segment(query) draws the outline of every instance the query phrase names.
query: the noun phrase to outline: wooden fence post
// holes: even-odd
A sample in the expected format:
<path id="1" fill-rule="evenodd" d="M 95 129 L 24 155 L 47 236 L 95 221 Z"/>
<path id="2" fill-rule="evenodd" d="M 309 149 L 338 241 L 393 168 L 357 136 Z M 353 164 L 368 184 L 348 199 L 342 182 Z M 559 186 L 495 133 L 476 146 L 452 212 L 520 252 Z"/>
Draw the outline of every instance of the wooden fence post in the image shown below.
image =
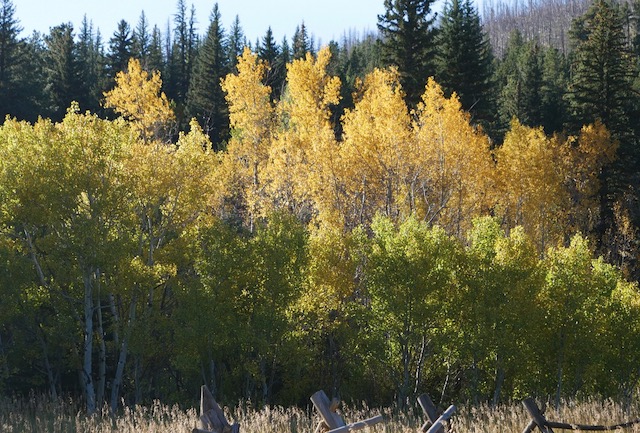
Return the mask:
<path id="1" fill-rule="evenodd" d="M 442 423 L 450 418 L 456 410 L 456 408 L 454 405 L 450 405 L 448 409 L 437 419 L 429 429 L 426 433 L 436 433 L 443 430 L 443 426 Z"/>
<path id="2" fill-rule="evenodd" d="M 314 406 L 321 416 L 322 420 L 316 428 L 315 433 L 325 432 L 328 433 L 347 433 L 351 431 L 359 430 L 383 421 L 382 415 L 378 415 L 368 419 L 349 424 L 346 424 L 344 420 L 335 412 L 339 403 L 337 400 L 330 401 L 322 389 L 313 394 L 310 398 Z"/>
<path id="3" fill-rule="evenodd" d="M 191 433 L 209 433 L 213 432 L 218 433 L 239 433 L 239 424 L 235 423 L 232 425 L 227 421 L 223 411 L 213 397 L 213 396 L 205 384 L 201 387 L 200 418 L 201 428 L 194 428 Z"/>
<path id="4" fill-rule="evenodd" d="M 532 432 L 536 425 L 542 433 L 553 433 L 553 431 L 548 425 L 546 418 L 545 418 L 535 402 L 532 398 L 526 398 L 523 402 L 523 404 L 531 416 L 532 420 L 522 433 L 528 433 Z"/>
<path id="5" fill-rule="evenodd" d="M 437 411 L 436 407 L 430 398 L 428 394 L 423 394 L 418 397 L 417 401 L 421 407 L 424 414 L 427 419 L 421 428 L 421 431 L 427 432 L 431 426 L 435 423 L 438 418 Z M 444 433 L 444 429 L 441 425 L 434 433 Z"/>

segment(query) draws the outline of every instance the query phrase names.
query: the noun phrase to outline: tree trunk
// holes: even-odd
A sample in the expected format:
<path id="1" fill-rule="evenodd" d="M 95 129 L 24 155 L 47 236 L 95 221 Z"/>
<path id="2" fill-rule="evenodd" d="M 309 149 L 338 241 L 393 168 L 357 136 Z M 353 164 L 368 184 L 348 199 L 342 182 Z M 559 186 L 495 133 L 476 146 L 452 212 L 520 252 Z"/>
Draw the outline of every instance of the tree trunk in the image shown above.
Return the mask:
<path id="1" fill-rule="evenodd" d="M 109 302 L 109 306 L 112 317 L 113 323 L 113 340 L 116 346 L 119 346 L 119 330 L 118 332 L 120 321 L 120 317 L 116 306 L 115 297 L 112 293 L 108 295 Z"/>
<path id="2" fill-rule="evenodd" d="M 0 356 L 2 359 L 2 364 L 1 362 L 2 370 L 2 374 L 6 377 L 8 377 L 10 373 L 8 364 L 6 361 L 6 355 L 2 338 L 2 334 L 0 332 Z"/>
<path id="3" fill-rule="evenodd" d="M 139 355 L 135 357 L 134 364 L 134 389 L 135 387 L 134 399 L 135 405 L 142 401 L 142 395 L 141 372 L 142 368 L 141 363 L 141 358 Z"/>
<path id="4" fill-rule="evenodd" d="M 82 376 L 84 393 L 86 404 L 87 414 L 93 414 L 96 409 L 95 390 L 92 376 L 93 334 L 93 315 L 94 311 L 93 296 L 93 281 L 94 276 L 92 272 L 85 270 L 83 277 L 84 283 L 84 331 L 83 354 Z"/>
<path id="5" fill-rule="evenodd" d="M 260 364 L 262 388 L 262 404 L 266 404 L 268 400 L 268 393 L 267 374 L 268 374 L 264 357 L 260 357 Z"/>
<path id="6" fill-rule="evenodd" d="M 475 405 L 479 404 L 478 387 L 479 389 L 479 378 L 478 365 L 477 356 L 474 350 L 472 365 L 472 380 L 471 378 L 472 396 L 473 402 Z"/>
<path id="7" fill-rule="evenodd" d="M 420 350 L 419 357 L 417 361 L 417 364 L 415 377 L 414 394 L 418 395 L 421 379 L 423 366 L 426 356 L 427 340 L 425 335 L 423 335 Z"/>
<path id="8" fill-rule="evenodd" d="M 131 332 L 135 321 L 136 307 L 136 296 L 134 295 L 131 301 L 128 322 L 126 326 L 125 334 L 121 342 L 117 365 L 113 383 L 111 390 L 110 409 L 113 414 L 117 408 L 120 393 L 120 389 L 123 382 L 123 378 L 128 352 L 128 344 Z"/>
<path id="9" fill-rule="evenodd" d="M 43 357 L 43 361 L 46 372 L 50 390 L 50 397 L 54 400 L 58 399 L 57 398 L 56 384 L 52 368 L 49 360 L 47 344 L 43 334 L 40 322 L 36 325 L 37 329 L 36 332 L 37 338 L 41 346 Z M 8 368 L 5 363 L 7 377 L 9 373 Z"/>
<path id="10" fill-rule="evenodd" d="M 409 385 L 410 379 L 410 350 L 408 340 L 409 339 L 401 338 L 400 344 L 401 348 L 402 356 L 403 371 L 402 376 L 402 383 L 398 398 L 400 407 L 404 408 L 406 404 L 406 400 L 408 396 Z"/>
<path id="11" fill-rule="evenodd" d="M 97 327 L 98 341 L 99 345 L 98 350 L 99 361 L 98 366 L 98 378 L 96 396 L 97 407 L 102 408 L 105 396 L 106 376 L 106 346 L 104 337 L 105 335 L 103 326 L 102 309 L 100 298 L 96 299 Z"/>
<path id="12" fill-rule="evenodd" d="M 505 376 L 505 372 L 501 365 L 498 365 L 496 369 L 496 373 L 494 393 L 492 403 L 494 407 L 499 403 L 500 399 L 502 384 L 503 386 Z"/>
<path id="13" fill-rule="evenodd" d="M 557 384 L 555 400 L 555 407 L 558 408 L 560 404 L 560 400 L 562 395 L 563 381 L 563 373 L 564 351 L 564 339 L 564 331 L 561 331 L 560 338 L 560 345 L 558 354 L 557 365 Z"/>
<path id="14" fill-rule="evenodd" d="M 445 396 L 448 385 L 450 378 L 451 364 L 447 359 L 447 370 L 445 378 L 445 381 L 442 388 L 440 400 L 441 402 L 444 401 Z"/>
<path id="15" fill-rule="evenodd" d="M 215 374 L 215 361 L 211 358 L 209 362 L 210 378 L 210 388 L 212 395 L 216 396 L 217 392 Z"/>

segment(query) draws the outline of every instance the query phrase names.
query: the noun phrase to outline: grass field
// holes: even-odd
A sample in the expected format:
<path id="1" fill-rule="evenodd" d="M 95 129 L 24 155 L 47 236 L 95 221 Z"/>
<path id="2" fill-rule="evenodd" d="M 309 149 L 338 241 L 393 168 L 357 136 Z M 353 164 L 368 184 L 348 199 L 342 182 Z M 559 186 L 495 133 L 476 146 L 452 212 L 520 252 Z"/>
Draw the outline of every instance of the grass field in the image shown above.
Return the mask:
<path id="1" fill-rule="evenodd" d="M 0 404 L 0 433 L 190 433 L 197 423 L 198 416 L 195 408 L 185 410 L 156 403 L 150 406 L 127 409 L 114 418 L 104 414 L 86 417 L 77 403 L 62 400 L 53 402 L 40 398 L 32 398 L 27 400 L 2 400 Z M 520 403 L 496 407 L 460 405 L 449 426 L 449 431 L 459 433 L 520 433 L 529 421 L 528 416 Z M 259 409 L 244 407 L 235 409 L 227 415 L 241 424 L 241 432 L 252 433 L 312 433 L 318 420 L 315 414 L 299 408 L 270 407 Z M 640 402 L 635 402 L 627 407 L 611 401 L 592 400 L 584 402 L 564 402 L 558 410 L 549 407 L 545 415 L 550 420 L 588 424 L 610 425 L 640 417 Z M 417 432 L 423 421 L 421 413 L 416 410 L 402 412 L 389 408 L 375 409 L 363 408 L 357 409 L 346 407 L 342 416 L 348 421 L 356 421 L 380 413 L 385 417 L 385 422 L 362 432 L 392 433 Z M 640 425 L 636 425 L 625 432 L 640 432 Z"/>

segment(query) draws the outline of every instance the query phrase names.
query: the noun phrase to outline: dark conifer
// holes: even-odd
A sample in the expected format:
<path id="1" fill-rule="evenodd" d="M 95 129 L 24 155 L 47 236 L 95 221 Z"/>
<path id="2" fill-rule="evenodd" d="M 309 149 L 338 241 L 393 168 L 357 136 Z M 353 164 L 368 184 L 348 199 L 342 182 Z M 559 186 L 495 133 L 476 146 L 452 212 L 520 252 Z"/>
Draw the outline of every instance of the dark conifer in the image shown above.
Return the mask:
<path id="1" fill-rule="evenodd" d="M 192 7 L 189 19 L 187 16 L 187 12 L 185 0 L 178 0 L 177 11 L 174 17 L 174 38 L 171 44 L 171 54 L 167 57 L 169 61 L 170 72 L 166 78 L 171 81 L 168 86 L 170 90 L 169 96 L 180 106 L 184 106 L 189 86 L 196 49 L 195 9 Z M 179 106 L 178 111 L 178 117 L 180 117 L 181 108 Z"/>
<path id="2" fill-rule="evenodd" d="M 488 39 L 483 30 L 478 13 L 471 0 L 450 0 L 445 5 L 440 24 L 439 34 L 437 39 L 436 76 L 438 83 L 442 85 L 447 95 L 456 92 L 464 109 L 472 113 L 474 121 L 487 125 L 492 120 L 495 112 L 492 81 L 492 56 Z"/>
<path id="3" fill-rule="evenodd" d="M 281 51 L 275 40 L 270 26 L 258 47 L 258 54 L 259 58 L 267 62 L 269 69 L 265 82 L 266 85 L 270 86 L 272 90 L 271 94 L 273 99 L 279 99 L 286 77 L 286 69 L 285 64 L 281 63 L 279 59 Z"/>
<path id="4" fill-rule="evenodd" d="M 571 78 L 568 96 L 572 119 L 569 126 L 572 131 L 577 131 L 582 125 L 598 120 L 605 124 L 619 143 L 618 158 L 612 165 L 604 167 L 600 175 L 601 184 L 600 193 L 600 223 L 596 229 L 602 252 L 618 261 L 619 255 L 615 243 L 610 240 L 616 238 L 619 227 L 613 210 L 615 202 L 629 192 L 635 197 L 624 201 L 631 202 L 638 199 L 640 152 L 637 124 L 632 113 L 638 102 L 638 95 L 633 91 L 632 82 L 634 70 L 624 29 L 624 20 L 618 6 L 604 0 L 596 0 L 587 13 L 575 21 L 571 34 L 574 47 L 571 69 Z M 640 222 L 640 214 L 634 216 L 636 227 Z"/>
<path id="5" fill-rule="evenodd" d="M 15 17 L 15 7 L 11 0 L 2 0 L 0 3 L 0 117 L 0 122 L 2 122 L 7 114 L 14 114 L 12 106 L 18 96 L 16 87 L 20 77 L 17 73 L 17 68 L 22 60 L 20 54 L 20 45 L 25 43 L 20 41 L 18 37 L 22 29 L 19 25 L 19 21 Z"/>
<path id="6" fill-rule="evenodd" d="M 61 120 L 72 101 L 78 101 L 78 95 L 77 90 L 81 88 L 79 77 L 79 67 L 76 55 L 73 30 L 73 26 L 69 23 L 59 25 L 51 28 L 50 33 L 45 39 L 47 49 L 45 62 L 46 88 L 49 108 L 47 113 L 56 121 Z"/>
<path id="7" fill-rule="evenodd" d="M 164 71 L 164 61 L 162 43 L 162 35 L 160 29 L 156 26 L 154 26 L 151 35 L 148 53 L 147 66 L 148 70 L 153 71 Z"/>
<path id="8" fill-rule="evenodd" d="M 572 41 L 574 48 L 569 98 L 572 115 L 575 120 L 572 125 L 574 130 L 583 124 L 599 120 L 617 135 L 623 134 L 629 125 L 628 102 L 635 97 L 630 91 L 633 73 L 633 66 L 630 61 L 630 55 L 623 27 L 624 22 L 618 7 L 605 0 L 597 0 L 585 15 L 576 20 L 572 29 Z"/>
<path id="9" fill-rule="evenodd" d="M 293 36 L 292 51 L 292 60 L 300 59 L 304 58 L 307 52 L 312 52 L 312 48 L 306 26 L 302 21 L 301 25 L 297 26 Z"/>
<path id="10" fill-rule="evenodd" d="M 228 46 L 228 64 L 231 71 L 234 72 L 238 61 L 238 57 L 242 54 L 244 48 L 247 44 L 239 19 L 237 14 L 229 31 Z"/>
<path id="11" fill-rule="evenodd" d="M 132 49 L 133 41 L 131 29 L 129 25 L 125 20 L 121 20 L 118 24 L 117 28 L 109 42 L 109 51 L 107 55 L 108 63 L 108 71 L 110 79 L 114 80 L 117 73 L 126 70 L 129 60 L 132 56 Z"/>
<path id="12" fill-rule="evenodd" d="M 564 55 L 557 48 L 549 47 L 544 50 L 543 58 L 542 81 L 542 86 L 540 90 L 541 100 L 541 115 L 542 125 L 547 134 L 551 134 L 562 131 L 567 118 L 567 105 L 565 99 L 568 77 L 568 64 Z"/>
<path id="13" fill-rule="evenodd" d="M 142 10 L 138 23 L 133 31 L 132 46 L 132 53 L 135 58 L 139 59 L 143 68 L 148 69 L 149 67 L 149 55 L 151 43 L 151 38 L 152 36 L 149 31 L 149 25 L 144 11 Z"/>
<path id="14" fill-rule="evenodd" d="M 77 48 L 77 57 L 78 61 L 80 86 L 78 103 L 79 102 L 81 108 L 94 112 L 97 112 L 101 110 L 100 101 L 106 86 L 105 67 L 105 61 L 101 46 L 97 43 L 92 24 L 85 16 L 82 23 L 78 37 Z"/>
<path id="15" fill-rule="evenodd" d="M 497 79 L 500 90 L 498 96 L 498 110 L 500 118 L 500 129 L 503 133 L 508 127 L 513 117 L 517 118 L 522 124 L 533 127 L 540 126 L 542 121 L 541 110 L 541 100 L 542 70 L 540 53 L 538 45 L 533 42 L 524 42 L 520 32 L 514 31 L 509 40 L 505 52 L 504 58 L 500 63 L 497 70 Z"/>
<path id="16" fill-rule="evenodd" d="M 229 134 L 228 114 L 224 94 L 219 81 L 228 73 L 228 57 L 223 43 L 224 39 L 224 31 L 221 25 L 221 16 L 216 2 L 211 15 L 211 22 L 195 63 L 187 97 L 186 111 L 189 117 L 196 117 L 203 129 L 210 137 L 215 148 L 221 149 Z"/>
<path id="17" fill-rule="evenodd" d="M 434 2 L 433 0 L 384 0 L 385 13 L 378 16 L 378 28 L 381 33 L 381 44 L 383 60 L 386 65 L 396 65 L 400 74 L 400 80 L 406 95 L 406 99 L 409 105 L 413 107 L 417 104 L 424 90 L 428 76 L 434 75 L 433 59 L 435 50 L 434 40 L 435 32 L 433 26 L 436 16 L 431 14 L 431 7 Z"/>

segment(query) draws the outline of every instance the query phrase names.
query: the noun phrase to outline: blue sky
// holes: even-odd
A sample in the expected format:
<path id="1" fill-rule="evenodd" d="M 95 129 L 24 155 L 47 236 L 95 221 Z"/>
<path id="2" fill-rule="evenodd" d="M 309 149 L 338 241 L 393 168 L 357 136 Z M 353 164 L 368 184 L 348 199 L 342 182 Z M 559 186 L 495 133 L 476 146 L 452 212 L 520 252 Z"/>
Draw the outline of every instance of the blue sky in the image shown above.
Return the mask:
<path id="1" fill-rule="evenodd" d="M 297 25 L 304 21 L 308 29 L 315 37 L 316 42 L 328 43 L 331 39 L 340 40 L 344 33 L 350 30 L 361 32 L 369 30 L 376 31 L 377 15 L 384 11 L 383 0 L 326 0 L 316 1 L 294 0 L 217 0 L 224 25 L 227 30 L 237 15 L 248 40 L 253 43 L 258 37 L 261 39 L 270 25 L 279 44 L 285 35 L 291 39 Z M 72 22 L 77 32 L 85 15 L 102 34 L 103 40 L 108 40 L 114 32 L 119 21 L 123 18 L 134 28 L 143 10 L 151 27 L 156 23 L 164 34 L 168 20 L 173 18 L 178 0 L 13 0 L 16 10 L 16 16 L 20 21 L 25 36 L 36 30 L 42 33 L 48 33 L 50 27 L 66 22 Z M 205 33 L 209 23 L 209 17 L 216 0 L 186 0 L 188 9 L 193 4 L 195 8 L 199 34 Z"/>

